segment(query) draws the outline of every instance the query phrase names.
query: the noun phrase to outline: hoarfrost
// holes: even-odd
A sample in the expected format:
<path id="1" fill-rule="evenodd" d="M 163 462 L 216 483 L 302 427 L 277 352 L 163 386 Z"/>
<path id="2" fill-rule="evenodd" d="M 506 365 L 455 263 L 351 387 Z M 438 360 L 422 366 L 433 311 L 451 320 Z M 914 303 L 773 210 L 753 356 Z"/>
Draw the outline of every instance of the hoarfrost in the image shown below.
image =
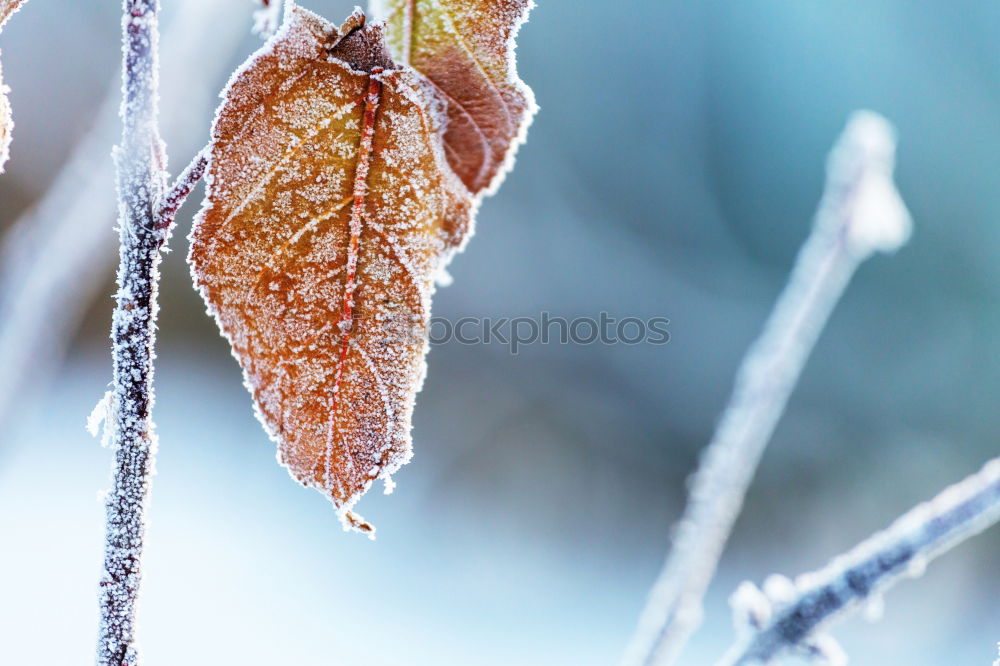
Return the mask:
<path id="1" fill-rule="evenodd" d="M 885 602 L 884 595 L 880 594 L 872 594 L 864 604 L 862 615 L 866 621 L 873 623 L 881 620 L 885 612 Z"/>
<path id="2" fill-rule="evenodd" d="M 447 287 L 453 284 L 454 279 L 450 272 L 444 267 L 441 268 L 435 277 L 435 282 L 437 286 L 443 287 Z"/>
<path id="3" fill-rule="evenodd" d="M 750 581 L 743 581 L 737 587 L 729 599 L 730 606 L 733 612 L 733 622 L 738 635 L 746 635 L 757 629 L 761 628 L 769 621 L 772 611 L 771 601 L 766 594 Z"/>
<path id="4" fill-rule="evenodd" d="M 798 593 L 795 583 L 786 576 L 779 574 L 772 574 L 765 579 L 763 587 L 764 592 L 771 604 L 779 606 L 784 605 L 795 598 Z"/>
<path id="5" fill-rule="evenodd" d="M 111 443 L 113 431 L 113 407 L 114 393 L 108 390 L 95 406 L 87 419 L 86 428 L 88 432 L 91 436 L 96 438 L 100 434 L 100 443 L 102 447 L 108 447 Z"/>
<path id="6" fill-rule="evenodd" d="M 893 252 L 906 243 L 912 233 L 912 220 L 892 179 L 895 162 L 895 130 L 885 118 L 871 111 L 858 111 L 850 118 L 844 137 L 830 155 L 828 166 L 831 179 L 820 215 L 843 216 L 845 212 L 851 217 L 846 229 L 849 245 L 863 258 L 874 252 Z M 852 201 L 849 209 L 844 211 L 844 199 Z M 839 226 L 839 221 L 830 221 Z"/>
<path id="7" fill-rule="evenodd" d="M 820 634 L 810 638 L 805 646 L 805 653 L 811 657 L 818 660 L 828 666 L 846 666 L 848 659 L 846 653 L 840 645 L 838 641 L 828 634 Z"/>

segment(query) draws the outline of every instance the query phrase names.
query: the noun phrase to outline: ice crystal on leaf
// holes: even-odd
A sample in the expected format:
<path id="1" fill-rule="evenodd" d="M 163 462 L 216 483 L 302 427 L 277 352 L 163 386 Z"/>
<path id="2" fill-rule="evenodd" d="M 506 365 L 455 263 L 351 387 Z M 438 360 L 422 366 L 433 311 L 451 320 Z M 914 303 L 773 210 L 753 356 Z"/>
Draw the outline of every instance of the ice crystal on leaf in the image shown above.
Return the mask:
<path id="1" fill-rule="evenodd" d="M 340 28 L 288 1 L 281 30 L 235 74 L 226 89 L 214 124 L 207 168 L 207 198 L 193 228 L 190 260 L 195 281 L 242 367 L 262 424 L 278 444 L 278 458 L 298 481 L 331 497 L 346 527 L 372 533 L 372 527 L 349 510 L 377 478 L 391 488 L 390 475 L 411 458 L 410 424 L 414 398 L 423 380 L 431 295 L 443 268 L 468 237 L 478 199 L 452 170 L 442 138 L 449 123 L 449 98 L 419 72 L 395 62 L 386 45 L 383 25 L 371 25 L 358 9 Z"/>

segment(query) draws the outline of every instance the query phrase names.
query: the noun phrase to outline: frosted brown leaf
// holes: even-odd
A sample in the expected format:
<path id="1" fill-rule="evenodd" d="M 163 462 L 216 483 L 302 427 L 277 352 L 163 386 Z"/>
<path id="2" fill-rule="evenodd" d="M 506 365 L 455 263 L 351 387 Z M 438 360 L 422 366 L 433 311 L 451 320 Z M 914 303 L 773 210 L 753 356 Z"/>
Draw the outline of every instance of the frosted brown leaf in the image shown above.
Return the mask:
<path id="1" fill-rule="evenodd" d="M 425 75 L 447 100 L 448 125 L 444 137 L 447 158 L 453 169 L 473 194 L 493 191 L 504 176 L 536 110 L 533 93 L 517 76 L 514 52 L 516 34 L 534 3 L 530 0 L 371 0 L 373 17 L 387 22 L 387 41 L 395 58 Z"/>
<path id="2" fill-rule="evenodd" d="M 9 151 L 12 138 L 13 123 L 11 107 L 7 95 L 9 88 L 3 83 L 2 72 L 2 66 L 0 66 L 0 172 L 2 172 L 5 164 L 9 157 Z M 25 0 L 0 0 L 0 32 L 11 15 L 19 9 Z"/>
<path id="3" fill-rule="evenodd" d="M 468 234 L 473 200 L 446 162 L 440 136 L 444 122 L 443 101 L 418 73 L 396 66 L 385 47 L 381 26 L 368 25 L 359 11 L 339 28 L 289 1 L 282 30 L 233 76 L 215 120 L 207 172 L 208 194 L 192 232 L 190 260 L 195 281 L 240 362 L 261 421 L 278 444 L 278 458 L 297 480 L 330 496 L 346 526 L 369 532 L 373 528 L 349 510 L 374 480 L 388 478 L 411 456 L 410 427 L 414 396 L 422 381 L 433 279 Z"/>

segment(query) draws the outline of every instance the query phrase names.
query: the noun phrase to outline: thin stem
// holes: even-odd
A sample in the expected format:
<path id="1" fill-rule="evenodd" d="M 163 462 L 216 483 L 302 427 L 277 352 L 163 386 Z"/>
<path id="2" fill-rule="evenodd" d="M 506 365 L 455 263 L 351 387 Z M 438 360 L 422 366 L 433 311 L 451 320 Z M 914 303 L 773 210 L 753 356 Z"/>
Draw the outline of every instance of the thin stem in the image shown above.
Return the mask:
<path id="1" fill-rule="evenodd" d="M 804 365 L 828 317 L 859 264 L 875 250 L 893 250 L 906 240 L 910 220 L 891 180 L 895 142 L 892 130 L 885 120 L 871 113 L 858 113 L 852 119 L 829 159 L 826 190 L 811 234 L 801 250 L 794 269 L 761 334 L 746 355 L 737 374 L 733 394 L 692 481 L 689 501 L 675 534 L 673 547 L 653 588 L 622 663 L 628 666 L 671 665 L 701 621 L 702 601 L 764 449 L 773 432 Z"/>
<path id="2" fill-rule="evenodd" d="M 788 581 L 785 587 L 792 592 L 789 600 L 776 603 L 745 582 L 734 599 L 734 610 L 747 616 L 753 631 L 719 662 L 717 666 L 744 666 L 764 664 L 791 649 L 812 649 L 808 644 L 817 629 L 836 618 L 842 618 L 901 579 L 920 575 L 929 561 L 1000 521 L 1000 457 L 987 463 L 979 472 L 946 489 L 929 502 L 919 505 L 905 514 L 884 531 L 871 537 L 818 571 L 800 576 L 794 583 Z"/>
<path id="3" fill-rule="evenodd" d="M 162 230 L 168 229 L 172 225 L 178 211 L 204 174 L 208 160 L 208 149 L 204 147 L 181 173 L 162 200 L 155 214 L 156 228 Z"/>
<path id="4" fill-rule="evenodd" d="M 141 564 L 146 528 L 146 514 L 156 449 L 151 412 L 153 404 L 153 372 L 158 266 L 168 230 L 157 226 L 156 214 L 165 189 L 164 150 L 157 127 L 158 63 L 157 0 L 123 0 L 123 99 L 121 110 L 123 125 L 121 143 L 115 152 L 118 184 L 120 251 L 117 300 L 112 327 L 114 371 L 112 411 L 115 458 L 112 489 L 106 500 L 107 525 L 104 570 L 101 578 L 100 613 L 101 618 L 97 656 L 98 666 L 134 666 L 140 661 L 135 641 L 135 614 L 141 579 Z"/>

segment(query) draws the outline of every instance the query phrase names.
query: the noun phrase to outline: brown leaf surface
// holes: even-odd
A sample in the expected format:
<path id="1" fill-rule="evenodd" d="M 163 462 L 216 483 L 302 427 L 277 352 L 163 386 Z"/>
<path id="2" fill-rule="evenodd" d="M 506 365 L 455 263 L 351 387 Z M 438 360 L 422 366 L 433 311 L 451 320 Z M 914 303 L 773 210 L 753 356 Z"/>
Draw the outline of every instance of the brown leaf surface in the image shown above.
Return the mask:
<path id="1" fill-rule="evenodd" d="M 9 156 L 9 149 L 12 138 L 13 122 L 10 104 L 7 95 L 9 88 L 3 83 L 2 74 L 2 67 L 0 67 L 0 174 Z M 25 0 L 0 0 L 0 30 L 13 13 L 19 9 Z"/>
<path id="2" fill-rule="evenodd" d="M 263 425 L 279 445 L 279 459 L 297 480 L 330 496 L 346 525 L 369 533 L 373 529 L 349 510 L 376 478 L 388 479 L 411 456 L 410 425 L 414 396 L 422 381 L 433 279 L 467 235 L 473 208 L 471 197 L 447 165 L 440 137 L 444 104 L 417 73 L 396 67 L 384 46 L 381 26 L 364 25 L 364 16 L 356 12 L 340 29 L 289 1 L 283 28 L 231 80 L 216 118 L 207 174 L 208 196 L 192 231 L 190 260 L 195 280 L 240 363 Z"/>
<path id="3" fill-rule="evenodd" d="M 533 4 L 532 0 L 371 0 L 373 17 L 387 22 L 387 41 L 393 55 L 399 62 L 408 64 L 431 80 L 447 100 L 448 123 L 444 139 L 448 163 L 473 194 L 494 191 L 509 168 L 518 145 L 523 142 L 527 127 L 537 109 L 532 92 L 518 77 L 514 55 L 515 37 Z"/>

